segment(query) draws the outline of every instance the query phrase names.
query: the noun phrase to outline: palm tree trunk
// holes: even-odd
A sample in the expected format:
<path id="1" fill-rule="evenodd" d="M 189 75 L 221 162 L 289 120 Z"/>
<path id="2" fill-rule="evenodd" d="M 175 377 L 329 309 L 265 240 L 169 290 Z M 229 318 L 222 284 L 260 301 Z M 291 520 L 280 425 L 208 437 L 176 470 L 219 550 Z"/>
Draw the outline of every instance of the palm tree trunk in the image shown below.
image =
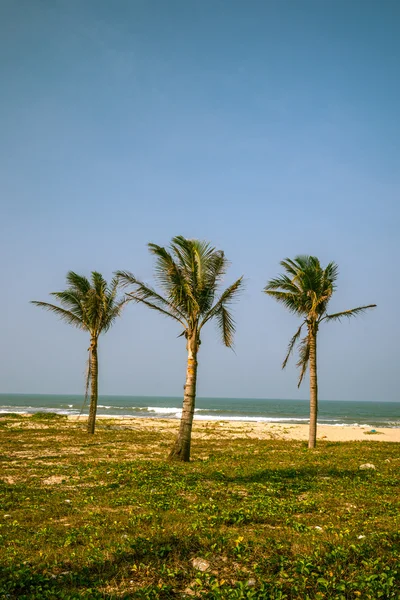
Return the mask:
<path id="1" fill-rule="evenodd" d="M 190 459 L 191 437 L 192 427 L 195 405 L 196 390 L 197 370 L 198 365 L 197 361 L 198 343 L 197 334 L 195 334 L 188 341 L 188 356 L 186 378 L 186 383 L 184 389 L 184 398 L 179 432 L 169 455 L 169 460 L 176 460 L 184 462 L 188 462 Z"/>
<path id="2" fill-rule="evenodd" d="M 316 446 L 317 425 L 318 403 L 317 365 L 317 332 L 311 326 L 309 329 L 309 357 L 310 379 L 310 412 L 309 435 L 309 439 L 308 448 L 315 448 Z"/>
<path id="3" fill-rule="evenodd" d="M 95 430 L 95 423 L 97 410 L 98 390 L 98 367 L 97 344 L 97 339 L 91 339 L 90 354 L 89 360 L 90 362 L 90 382 L 91 386 L 90 405 L 88 422 L 87 427 L 87 433 L 94 434 Z"/>

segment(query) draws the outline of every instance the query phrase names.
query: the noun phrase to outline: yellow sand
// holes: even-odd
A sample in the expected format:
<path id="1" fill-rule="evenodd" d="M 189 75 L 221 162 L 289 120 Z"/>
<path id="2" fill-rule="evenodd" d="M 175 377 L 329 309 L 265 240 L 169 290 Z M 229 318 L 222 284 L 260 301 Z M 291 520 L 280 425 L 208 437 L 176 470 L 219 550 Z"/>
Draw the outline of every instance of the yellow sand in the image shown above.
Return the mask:
<path id="1" fill-rule="evenodd" d="M 230 437 L 245 437 L 263 439 L 275 439 L 308 440 L 308 424 L 290 425 L 282 423 L 277 423 L 230 421 L 214 421 L 194 420 L 193 437 L 200 437 L 209 436 L 212 430 L 216 430 L 220 434 Z M 338 426 L 318 425 L 317 439 L 322 440 L 339 442 L 352 441 L 361 441 L 365 440 L 372 441 L 400 442 L 400 429 L 382 428 L 373 428 L 377 432 L 369 434 L 372 427 Z M 176 431 L 179 425 L 179 419 L 116 418 L 112 419 L 121 424 L 139 429 L 146 428 L 161 431 Z M 110 419 L 107 417 L 98 415 L 97 419 Z M 69 419 L 76 421 L 76 417 L 70 416 Z M 88 418 L 82 416 L 81 421 Z"/>

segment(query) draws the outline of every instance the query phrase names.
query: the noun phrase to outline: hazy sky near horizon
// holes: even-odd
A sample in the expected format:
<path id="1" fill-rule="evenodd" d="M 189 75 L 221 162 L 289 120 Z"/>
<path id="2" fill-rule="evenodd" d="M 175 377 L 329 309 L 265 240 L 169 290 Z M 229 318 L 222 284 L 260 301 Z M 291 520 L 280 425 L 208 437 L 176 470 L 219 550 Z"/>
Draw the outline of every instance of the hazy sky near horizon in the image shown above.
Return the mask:
<path id="1" fill-rule="evenodd" d="M 0 100 L 0 244 L 1 258 L 0 393 L 82 393 L 88 337 L 28 303 L 33 299 L 50 301 L 49 292 L 64 289 L 67 270 L 88 274 L 97 269 L 110 279 L 114 270 L 125 269 L 152 283 L 152 260 L 145 245 L 150 241 L 166 246 L 174 235 L 206 239 L 225 251 L 232 264 L 225 284 L 244 274 L 247 288 L 234 310 L 237 326 L 235 353 L 222 346 L 212 323 L 205 331 L 199 357 L 198 396 L 308 398 L 308 381 L 297 391 L 296 356 L 284 372 L 280 368 L 289 340 L 299 321 L 261 292 L 267 280 L 280 272 L 279 260 L 299 254 L 316 254 L 324 265 L 333 259 L 340 267 L 338 289 L 330 304 L 331 312 L 377 302 L 378 308 L 350 322 L 327 324 L 319 334 L 319 389 L 321 399 L 398 401 L 398 335 L 400 188 L 400 3 L 396 0 L 248 0 L 79 0 L 3 0 L 0 5 L 0 72 L 3 85 Z M 174 324 L 141 306 L 130 305 L 112 330 L 100 340 L 100 394 L 182 395 L 186 365 L 185 344 Z"/>

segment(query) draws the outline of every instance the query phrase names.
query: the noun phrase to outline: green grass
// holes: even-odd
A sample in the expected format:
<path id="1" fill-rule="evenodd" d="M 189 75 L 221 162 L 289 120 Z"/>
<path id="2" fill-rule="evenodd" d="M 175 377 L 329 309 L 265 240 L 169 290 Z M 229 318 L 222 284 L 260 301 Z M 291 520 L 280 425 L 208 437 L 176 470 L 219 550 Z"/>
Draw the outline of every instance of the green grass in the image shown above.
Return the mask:
<path id="1" fill-rule="evenodd" d="M 194 437 L 191 464 L 168 464 L 165 459 L 175 429 L 124 428 L 102 420 L 94 437 L 85 434 L 85 425 L 48 417 L 18 418 L 11 414 L 0 420 L 0 450 L 3 461 L 0 474 L 0 598 L 25 600 L 150 598 L 269 599 L 400 599 L 400 551 L 399 510 L 400 458 L 398 444 L 370 441 L 343 443 L 319 442 L 317 451 L 308 451 L 302 442 L 251 439 L 246 435 L 230 440 L 229 423 L 222 427 L 203 425 L 202 434 Z M 206 572 L 193 568 L 192 559 L 203 558 L 210 564 Z M 360 463 L 374 463 L 377 471 L 359 471 Z"/>

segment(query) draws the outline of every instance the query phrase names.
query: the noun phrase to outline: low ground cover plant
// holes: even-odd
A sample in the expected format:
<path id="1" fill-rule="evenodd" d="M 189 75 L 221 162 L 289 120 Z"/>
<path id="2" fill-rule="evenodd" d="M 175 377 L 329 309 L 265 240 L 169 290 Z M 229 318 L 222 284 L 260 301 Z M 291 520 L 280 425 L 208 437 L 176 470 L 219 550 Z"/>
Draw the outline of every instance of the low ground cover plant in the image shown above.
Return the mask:
<path id="1" fill-rule="evenodd" d="M 316 451 L 308 453 L 306 444 L 275 439 L 261 440 L 249 437 L 245 432 L 233 439 L 228 425 L 194 424 L 193 460 L 189 464 L 169 463 L 163 458 L 176 433 L 174 428 L 162 433 L 145 425 L 125 426 L 101 420 L 95 439 L 87 437 L 84 424 L 39 415 L 33 419 L 7 415 L 0 419 L 0 450 L 2 458 L 0 481 L 0 598 L 46 600 L 146 598 L 273 599 L 396 599 L 400 597 L 399 471 L 400 461 L 398 444 L 372 441 L 341 443 L 320 442 Z M 359 465 L 372 462 L 377 469 L 360 470 Z"/>

